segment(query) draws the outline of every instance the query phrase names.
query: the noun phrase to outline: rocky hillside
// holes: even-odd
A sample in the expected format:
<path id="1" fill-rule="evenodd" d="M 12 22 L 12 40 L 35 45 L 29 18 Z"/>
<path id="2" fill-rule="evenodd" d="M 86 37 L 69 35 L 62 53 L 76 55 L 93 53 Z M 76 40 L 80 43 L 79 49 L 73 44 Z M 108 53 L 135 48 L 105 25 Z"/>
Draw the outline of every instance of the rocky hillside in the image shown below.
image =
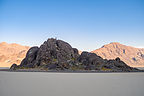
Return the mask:
<path id="1" fill-rule="evenodd" d="M 33 47 L 29 49 L 27 53 L 25 58 L 24 58 L 19 66 L 15 64 L 14 63 L 11 67 L 11 70 L 27 69 L 31 69 L 48 70 L 55 70 L 60 71 L 58 70 L 69 71 L 89 70 L 102 71 L 120 71 L 124 72 L 131 71 L 138 71 L 137 69 L 130 67 L 118 58 L 111 60 L 107 60 L 102 58 L 94 53 L 84 52 L 81 53 L 81 55 L 79 55 L 78 51 L 76 48 L 72 48 L 70 44 L 61 40 L 57 40 L 52 38 L 46 41 L 39 47 Z"/>
<path id="2" fill-rule="evenodd" d="M 13 43 L 11 44 L 5 43 L 7 42 L 4 42 L 0 43 L 0 67 L 10 67 L 13 63 L 20 64 L 20 63 L 23 59 L 25 57 L 26 53 L 29 48 L 28 46 L 24 46 L 17 44 Z"/>
<path id="3" fill-rule="evenodd" d="M 124 45 L 123 45 L 119 43 L 113 42 L 115 43 L 111 43 L 103 46 L 103 47 L 96 50 L 92 51 L 92 53 L 95 53 L 105 59 L 114 59 L 118 57 L 127 64 L 132 67 L 144 67 L 144 49 L 140 48 L 136 48 Z"/>

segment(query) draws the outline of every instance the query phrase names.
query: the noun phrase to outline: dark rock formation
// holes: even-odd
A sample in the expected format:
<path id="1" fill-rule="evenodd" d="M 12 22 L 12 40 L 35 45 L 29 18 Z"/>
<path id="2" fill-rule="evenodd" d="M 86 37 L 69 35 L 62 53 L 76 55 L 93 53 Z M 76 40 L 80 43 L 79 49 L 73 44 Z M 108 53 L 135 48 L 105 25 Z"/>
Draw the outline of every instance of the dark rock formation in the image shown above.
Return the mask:
<path id="1" fill-rule="evenodd" d="M 109 69 L 116 72 L 117 71 L 124 72 L 137 71 L 139 70 L 135 68 L 133 68 L 131 67 L 126 64 L 122 61 L 121 62 L 120 58 L 116 58 L 115 60 L 107 60 L 104 65 L 103 68 Z"/>
<path id="2" fill-rule="evenodd" d="M 22 61 L 20 65 L 20 67 L 24 67 L 33 68 L 35 66 L 33 66 L 36 60 L 37 54 L 37 53 L 39 49 L 38 47 L 34 47 L 30 48 L 26 55 L 26 56 Z"/>
<path id="3" fill-rule="evenodd" d="M 61 40 L 57 40 L 52 38 L 53 39 L 49 39 L 43 43 L 40 47 L 41 48 L 35 47 L 30 48 L 28 52 L 27 53 L 26 58 L 24 58 L 20 65 L 20 67 L 35 68 L 39 68 L 56 69 L 61 70 L 68 69 L 73 65 L 77 63 L 77 58 L 79 57 L 78 50 L 76 48 L 72 48 L 69 44 Z"/>
<path id="4" fill-rule="evenodd" d="M 109 60 L 103 59 L 99 56 L 94 53 L 84 52 L 82 52 L 82 53 L 79 57 L 78 59 L 80 63 L 81 62 L 84 66 L 86 71 L 87 70 L 94 70 L 109 71 L 114 71 L 117 72 L 115 71 L 123 72 L 135 71 L 139 70 L 131 67 L 130 67 L 122 61 L 121 62 L 120 58 L 116 58 L 115 60 Z"/>
<path id="5" fill-rule="evenodd" d="M 84 66 L 86 71 L 87 70 L 100 70 L 102 65 L 103 63 L 104 65 L 104 60 L 99 56 L 95 55 L 97 54 L 86 52 L 82 52 L 78 59 L 80 63 L 81 62 Z"/>
<path id="6" fill-rule="evenodd" d="M 107 71 L 136 71 L 136 69 L 130 67 L 120 60 L 120 58 L 116 58 L 115 60 L 109 60 L 103 59 L 99 56 L 94 53 L 84 52 L 83 51 L 81 55 L 78 54 L 78 50 L 76 48 L 72 48 L 69 44 L 61 40 L 57 40 L 52 38 L 44 42 L 40 47 L 40 48 L 37 47 L 33 47 L 29 49 L 26 56 L 23 60 L 19 66 L 18 66 L 14 64 L 11 68 L 12 70 L 30 68 L 36 68 L 44 70 L 73 70 L 71 71 L 78 70 L 76 71 L 83 70 L 90 70 Z"/>
<path id="7" fill-rule="evenodd" d="M 17 64 L 13 64 L 10 68 L 12 70 L 16 70 L 18 68 Z"/>

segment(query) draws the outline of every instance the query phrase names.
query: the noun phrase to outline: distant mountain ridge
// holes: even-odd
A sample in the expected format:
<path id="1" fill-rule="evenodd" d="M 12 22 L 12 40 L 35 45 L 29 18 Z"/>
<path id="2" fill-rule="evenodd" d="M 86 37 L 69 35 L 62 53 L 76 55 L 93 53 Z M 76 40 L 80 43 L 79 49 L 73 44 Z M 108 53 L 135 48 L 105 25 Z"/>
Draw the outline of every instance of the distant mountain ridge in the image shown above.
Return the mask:
<path id="1" fill-rule="evenodd" d="M 114 59 L 118 57 L 128 65 L 132 67 L 144 67 L 144 48 L 136 48 L 129 46 L 124 45 L 117 42 L 115 42 L 105 45 L 102 47 L 91 52 L 94 53 L 95 53 L 105 59 Z"/>
<path id="2" fill-rule="evenodd" d="M 1 42 L 0 45 L 0 67 L 10 67 L 13 63 L 20 64 L 20 63 L 24 57 L 25 57 L 26 53 L 30 47 L 26 46 L 23 46 L 15 43 L 9 44 L 5 42 Z"/>

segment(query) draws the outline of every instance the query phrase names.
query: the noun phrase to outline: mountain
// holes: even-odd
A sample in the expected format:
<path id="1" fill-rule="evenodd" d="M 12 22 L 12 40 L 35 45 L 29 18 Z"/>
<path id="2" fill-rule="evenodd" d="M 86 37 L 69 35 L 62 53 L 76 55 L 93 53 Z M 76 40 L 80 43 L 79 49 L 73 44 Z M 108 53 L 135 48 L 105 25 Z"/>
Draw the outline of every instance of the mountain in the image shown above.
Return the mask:
<path id="1" fill-rule="evenodd" d="M 114 59 L 118 57 L 127 64 L 132 67 L 144 67 L 144 48 L 136 48 L 129 46 L 124 45 L 116 42 L 115 42 L 105 45 L 101 48 L 97 49 L 91 52 L 94 53 L 95 53 L 105 59 Z"/>
<path id="2" fill-rule="evenodd" d="M 1 42 L 3 43 L 0 43 L 0 67 L 10 67 L 13 63 L 20 64 L 21 60 L 25 57 L 27 50 L 31 47 L 25 46 L 23 46 L 15 43 L 9 44 L 5 42 Z"/>
<path id="3" fill-rule="evenodd" d="M 138 69 L 133 68 L 129 66 L 122 61 L 118 58 L 111 60 L 107 60 L 102 58 L 94 53 L 84 52 L 81 53 L 81 56 L 76 48 L 72 48 L 71 45 L 64 41 L 51 38 L 46 41 L 39 47 L 36 47 L 36 46 L 29 49 L 27 53 L 25 58 L 22 61 L 20 65 L 13 64 L 10 69 L 13 70 L 28 69 L 47 70 L 53 70 L 60 71 L 58 70 L 65 71 L 81 71 L 86 70 L 93 71 L 91 70 L 98 71 L 111 71 L 125 72 L 134 71 L 138 71 Z"/>

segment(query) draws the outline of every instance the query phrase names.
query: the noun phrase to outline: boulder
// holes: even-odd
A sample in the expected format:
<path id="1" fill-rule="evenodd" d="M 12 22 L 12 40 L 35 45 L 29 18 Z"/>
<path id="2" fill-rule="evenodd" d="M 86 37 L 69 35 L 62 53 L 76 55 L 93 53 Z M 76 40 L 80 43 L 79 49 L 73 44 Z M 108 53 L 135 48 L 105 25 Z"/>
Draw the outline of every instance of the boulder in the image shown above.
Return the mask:
<path id="1" fill-rule="evenodd" d="M 37 54 L 39 50 L 39 48 L 37 47 L 33 47 L 29 49 L 26 55 L 26 56 L 22 61 L 20 65 L 22 67 L 32 67 L 30 68 L 34 67 L 34 64 L 36 60 Z"/>
<path id="2" fill-rule="evenodd" d="M 78 61 L 84 65 L 86 70 L 100 70 L 101 67 L 104 62 L 104 60 L 99 56 L 94 53 L 84 52 L 82 52 L 78 59 Z"/>
<path id="3" fill-rule="evenodd" d="M 11 64 L 13 65 L 9 68 L 12 70 L 16 70 L 18 68 L 17 64 Z"/>

